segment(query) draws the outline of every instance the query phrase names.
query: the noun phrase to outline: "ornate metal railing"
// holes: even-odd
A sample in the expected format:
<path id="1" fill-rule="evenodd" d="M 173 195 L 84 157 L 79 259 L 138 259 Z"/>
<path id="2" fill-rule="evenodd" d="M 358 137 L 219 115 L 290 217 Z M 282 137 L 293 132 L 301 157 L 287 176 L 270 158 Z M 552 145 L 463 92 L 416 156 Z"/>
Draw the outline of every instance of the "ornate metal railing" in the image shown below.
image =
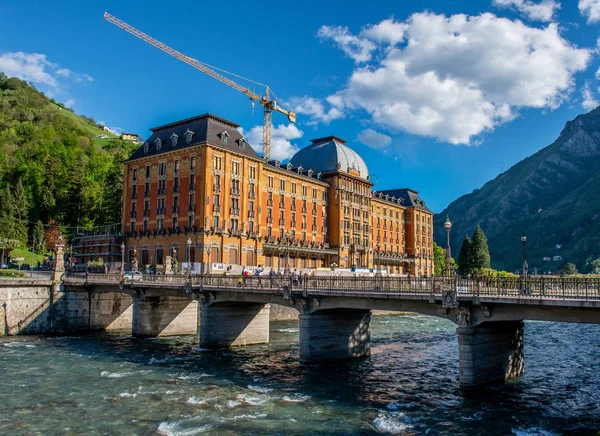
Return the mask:
<path id="1" fill-rule="evenodd" d="M 233 291 L 241 288 L 246 290 L 273 289 L 278 291 L 286 288 L 296 291 L 318 293 L 413 295 L 431 295 L 440 296 L 443 292 L 455 291 L 457 298 L 461 297 L 533 299 L 559 299 L 600 300 L 600 277 L 580 278 L 558 277 L 503 278 L 431 277 L 388 277 L 384 276 L 364 277 L 330 276 L 317 276 L 265 275 L 242 278 L 238 276 L 216 274 L 194 275 L 181 274 L 169 275 L 144 274 L 135 276 L 127 275 L 123 278 L 120 274 L 97 274 L 68 272 L 63 277 L 65 284 L 74 285 L 99 284 L 151 284 L 156 285 L 229 289 Z"/>

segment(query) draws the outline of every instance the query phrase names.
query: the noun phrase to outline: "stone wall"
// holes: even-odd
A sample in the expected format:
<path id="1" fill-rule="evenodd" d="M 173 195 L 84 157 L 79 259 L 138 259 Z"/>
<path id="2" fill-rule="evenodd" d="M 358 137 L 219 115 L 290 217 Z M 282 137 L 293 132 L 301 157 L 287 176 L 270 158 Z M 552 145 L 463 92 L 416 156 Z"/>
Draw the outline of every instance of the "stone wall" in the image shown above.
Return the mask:
<path id="1" fill-rule="evenodd" d="M 270 304 L 270 321 L 283 321 L 298 320 L 299 313 L 296 309 L 289 307 L 276 304 Z"/>

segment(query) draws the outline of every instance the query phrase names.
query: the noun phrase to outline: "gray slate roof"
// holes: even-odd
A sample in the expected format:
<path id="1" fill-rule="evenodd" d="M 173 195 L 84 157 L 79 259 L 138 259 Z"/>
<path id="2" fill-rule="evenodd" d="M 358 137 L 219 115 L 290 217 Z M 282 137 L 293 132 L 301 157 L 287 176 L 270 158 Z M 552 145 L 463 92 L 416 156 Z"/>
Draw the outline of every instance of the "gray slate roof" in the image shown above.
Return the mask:
<path id="1" fill-rule="evenodd" d="M 377 194 L 380 193 L 384 195 L 389 195 L 390 197 L 401 198 L 403 199 L 403 205 L 407 207 L 414 207 L 417 209 L 429 212 L 431 212 L 423 200 L 419 197 L 418 192 L 413 190 L 409 188 L 401 188 L 403 189 L 398 189 L 377 191 L 372 194 L 378 198 Z"/>
<path id="2" fill-rule="evenodd" d="M 237 129 L 239 125 L 209 113 L 171 123 L 150 129 L 153 134 L 145 141 L 148 145 L 148 152 L 144 153 L 144 143 L 129 157 L 128 161 L 134 160 L 194 146 L 199 144 L 208 143 L 224 149 L 255 158 L 260 158 L 255 150 L 247 142 L 242 148 L 243 136 Z M 186 133 L 189 129 L 193 133 L 191 142 L 188 144 L 186 140 Z M 171 138 L 173 134 L 177 135 L 177 144 L 173 148 Z M 221 135 L 224 131 L 228 134 L 227 143 L 222 140 Z M 163 143 L 158 151 L 156 141 L 159 137 Z"/>

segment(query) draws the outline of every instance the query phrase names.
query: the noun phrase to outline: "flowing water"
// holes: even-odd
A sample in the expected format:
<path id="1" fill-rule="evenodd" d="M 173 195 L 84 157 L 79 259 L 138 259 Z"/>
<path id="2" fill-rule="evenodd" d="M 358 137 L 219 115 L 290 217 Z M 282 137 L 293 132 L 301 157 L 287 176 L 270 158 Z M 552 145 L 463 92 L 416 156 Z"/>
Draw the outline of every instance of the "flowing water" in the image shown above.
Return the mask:
<path id="1" fill-rule="evenodd" d="M 514 434 L 519 435 L 596 434 L 600 429 L 600 326 L 534 322 L 525 323 L 526 374 L 516 381 L 466 394 L 458 388 L 458 345 L 454 326 L 445 320 L 415 315 L 374 317 L 372 323 L 372 357 L 326 365 L 301 365 L 298 361 L 298 322 L 272 323 L 270 345 L 213 351 L 198 349 L 196 337 L 176 337 L 140 340 L 116 334 L 57 337 L 22 337 L 0 338 L 0 434 L 13 435 L 107 435 L 284 434 L 426 434 L 439 435 Z"/>

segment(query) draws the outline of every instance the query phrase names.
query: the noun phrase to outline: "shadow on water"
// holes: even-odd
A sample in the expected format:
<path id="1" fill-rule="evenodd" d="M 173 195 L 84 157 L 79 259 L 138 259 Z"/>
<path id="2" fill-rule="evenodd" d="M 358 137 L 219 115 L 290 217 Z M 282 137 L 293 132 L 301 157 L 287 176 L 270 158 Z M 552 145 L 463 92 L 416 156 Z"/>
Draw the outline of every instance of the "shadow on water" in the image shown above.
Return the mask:
<path id="1" fill-rule="evenodd" d="M 557 434 L 569 432 L 593 435 L 600 429 L 600 366 L 597 353 L 600 345 L 600 326 L 589 326 L 543 323 L 527 323 L 525 333 L 526 373 L 518 380 L 474 391 L 462 392 L 458 386 L 458 347 L 454 327 L 444 321 L 421 316 L 406 317 L 392 316 L 373 318 L 372 357 L 317 365 L 299 364 L 297 322 L 272 323 L 272 344 L 212 351 L 198 349 L 196 336 L 160 338 L 141 340 L 117 334 L 92 334 L 44 338 L 45 355 L 56 356 L 74 353 L 86 357 L 85 364 L 70 371 L 79 375 L 70 383 L 96 383 L 99 378 L 119 377 L 134 368 L 141 389 L 160 392 L 187 390 L 178 407 L 183 410 L 177 415 L 139 417 L 135 420 L 147 419 L 146 429 L 154 429 L 166 419 L 188 420 L 194 392 L 206 399 L 227 391 L 237 409 L 247 414 L 265 405 L 247 395 L 278 395 L 279 404 L 263 411 L 268 417 L 240 422 L 221 422 L 217 428 L 221 434 L 254 432 L 296 434 L 316 433 L 339 434 L 357 433 L 450 434 Z M 145 395 L 146 404 L 165 402 L 165 393 Z M 108 395 L 104 402 L 116 401 L 122 408 L 124 399 Z M 65 404 L 75 408 L 76 402 L 64 397 Z M 136 395 L 132 388 L 120 395 Z M 581 337 L 588 338 L 588 344 L 577 340 Z M 190 379 L 198 384 L 189 386 Z M 28 368 L 33 375 L 36 368 Z"/>

